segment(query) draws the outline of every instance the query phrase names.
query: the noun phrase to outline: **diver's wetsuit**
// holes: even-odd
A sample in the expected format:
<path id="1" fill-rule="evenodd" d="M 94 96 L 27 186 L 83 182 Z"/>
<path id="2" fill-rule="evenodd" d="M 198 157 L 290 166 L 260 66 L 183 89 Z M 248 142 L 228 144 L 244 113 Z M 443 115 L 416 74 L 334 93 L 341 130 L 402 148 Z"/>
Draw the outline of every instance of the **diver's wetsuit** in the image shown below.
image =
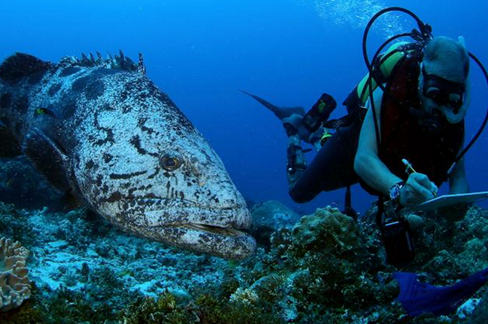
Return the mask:
<path id="1" fill-rule="evenodd" d="M 324 144 L 308 167 L 302 171 L 298 171 L 296 183 L 290 184 L 289 193 L 292 199 L 297 202 L 302 203 L 310 201 L 322 191 L 329 191 L 334 190 L 358 183 L 360 179 L 354 171 L 354 159 L 356 154 L 363 118 L 354 118 L 350 125 L 343 127 L 339 127 L 334 135 Z"/>
<path id="2" fill-rule="evenodd" d="M 404 172 L 403 158 L 415 164 L 418 171 L 428 175 L 431 180 L 438 186 L 447 179 L 448 170 L 462 146 L 464 131 L 464 121 L 452 125 L 445 120 L 438 120 L 439 124 L 434 132 L 426 125 L 420 125 L 419 120 L 411 110 L 421 111 L 420 102 L 417 96 L 418 86 L 419 64 L 418 57 L 404 57 L 395 67 L 396 72 L 387 82 L 385 88 L 390 95 L 383 98 L 381 106 L 381 129 L 383 141 L 379 145 L 378 150 L 381 159 L 391 172 L 406 181 L 409 175 Z M 373 194 L 380 194 L 363 182 L 354 171 L 354 161 L 358 146 L 360 132 L 366 111 L 359 100 L 356 89 L 348 96 L 345 102 L 349 113 L 348 126 L 338 128 L 335 134 L 325 143 L 311 163 L 306 169 L 300 169 L 290 176 L 290 186 L 289 193 L 293 200 L 300 203 L 308 202 L 322 191 L 329 191 L 349 186 L 360 182 L 364 189 Z"/>

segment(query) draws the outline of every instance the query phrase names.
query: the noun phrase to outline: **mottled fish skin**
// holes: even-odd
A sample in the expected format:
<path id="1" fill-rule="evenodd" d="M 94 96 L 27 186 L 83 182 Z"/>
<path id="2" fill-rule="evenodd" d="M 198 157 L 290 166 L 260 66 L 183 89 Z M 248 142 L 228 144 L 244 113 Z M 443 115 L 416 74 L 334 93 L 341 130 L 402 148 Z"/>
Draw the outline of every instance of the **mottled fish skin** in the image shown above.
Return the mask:
<path id="1" fill-rule="evenodd" d="M 58 184 L 58 189 L 68 189 L 95 211 L 117 226 L 132 233 L 177 247 L 231 259 L 244 259 L 256 250 L 255 240 L 247 234 L 237 230 L 250 228 L 251 218 L 244 199 L 231 180 L 221 160 L 203 137 L 168 97 L 163 93 L 142 73 L 109 67 L 103 59 L 91 65 L 69 57 L 56 64 L 51 64 L 41 72 L 0 81 L 0 120 L 12 133 L 26 154 L 39 167 L 38 154 L 29 153 L 37 148 L 29 149 L 30 143 L 46 143 L 55 148 L 53 160 L 42 162 L 58 164 L 64 172 L 68 188 L 61 188 L 64 182 L 53 179 L 49 168 L 41 170 L 51 182 Z M 163 167 L 165 157 L 177 158 L 181 166 L 172 171 Z M 36 115 L 35 109 L 45 107 L 54 113 L 54 117 L 46 114 Z"/>

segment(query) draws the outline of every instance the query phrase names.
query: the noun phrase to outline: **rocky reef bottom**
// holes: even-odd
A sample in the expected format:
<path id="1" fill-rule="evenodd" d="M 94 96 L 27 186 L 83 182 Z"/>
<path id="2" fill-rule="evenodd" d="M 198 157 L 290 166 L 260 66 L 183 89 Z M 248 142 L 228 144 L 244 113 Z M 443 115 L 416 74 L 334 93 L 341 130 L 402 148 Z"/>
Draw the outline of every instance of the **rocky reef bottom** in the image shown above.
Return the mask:
<path id="1" fill-rule="evenodd" d="M 442 286 L 451 285 L 475 272 L 488 267 L 488 211 L 472 206 L 463 219 L 449 222 L 438 215 L 411 216 L 417 253 L 414 261 L 401 269 L 385 263 L 385 252 L 375 225 L 365 219 L 357 221 L 330 207 L 319 209 L 312 215 L 298 215 L 277 202 L 270 201 L 251 207 L 255 223 L 252 234 L 258 239 L 259 249 L 251 258 L 238 262 L 182 251 L 122 233 L 100 218 L 83 208 L 66 212 L 52 212 L 47 208 L 34 211 L 16 209 L 13 205 L 0 203 L 0 236 L 21 242 L 31 253 L 27 263 L 32 284 L 31 297 L 18 308 L 0 314 L 0 323 L 285 323 L 483 323 L 488 316 L 488 297 L 483 288 L 452 314 L 437 317 L 431 314 L 409 317 L 396 300 L 400 290 L 392 275 L 396 271 L 416 272 L 424 283 Z"/>

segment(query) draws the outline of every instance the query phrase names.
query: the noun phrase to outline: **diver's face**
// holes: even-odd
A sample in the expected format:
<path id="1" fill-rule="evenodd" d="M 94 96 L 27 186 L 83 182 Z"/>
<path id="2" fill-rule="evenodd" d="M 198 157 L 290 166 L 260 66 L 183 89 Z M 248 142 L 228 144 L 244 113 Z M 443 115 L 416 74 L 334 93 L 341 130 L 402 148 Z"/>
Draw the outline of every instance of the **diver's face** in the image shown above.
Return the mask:
<path id="1" fill-rule="evenodd" d="M 432 115 L 443 115 L 449 123 L 458 123 L 464 118 L 466 111 L 466 107 L 463 106 L 465 91 L 465 80 L 451 80 L 435 74 L 434 71 L 430 72 L 429 67 L 422 63 L 419 81 L 419 95 L 423 104 L 425 111 Z"/>

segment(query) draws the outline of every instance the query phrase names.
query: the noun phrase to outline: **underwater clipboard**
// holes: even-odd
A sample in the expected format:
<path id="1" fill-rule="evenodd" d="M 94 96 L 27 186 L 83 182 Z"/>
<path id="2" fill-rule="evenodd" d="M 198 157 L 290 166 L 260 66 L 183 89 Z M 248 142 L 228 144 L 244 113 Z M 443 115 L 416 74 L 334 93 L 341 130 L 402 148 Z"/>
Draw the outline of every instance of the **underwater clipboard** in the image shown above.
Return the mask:
<path id="1" fill-rule="evenodd" d="M 443 195 L 424 202 L 416 206 L 411 207 L 407 208 L 412 211 L 427 211 L 449 206 L 456 204 L 463 203 L 473 203 L 481 201 L 488 198 L 488 191 L 481 192 L 467 193 L 459 194 L 455 194 Z"/>

